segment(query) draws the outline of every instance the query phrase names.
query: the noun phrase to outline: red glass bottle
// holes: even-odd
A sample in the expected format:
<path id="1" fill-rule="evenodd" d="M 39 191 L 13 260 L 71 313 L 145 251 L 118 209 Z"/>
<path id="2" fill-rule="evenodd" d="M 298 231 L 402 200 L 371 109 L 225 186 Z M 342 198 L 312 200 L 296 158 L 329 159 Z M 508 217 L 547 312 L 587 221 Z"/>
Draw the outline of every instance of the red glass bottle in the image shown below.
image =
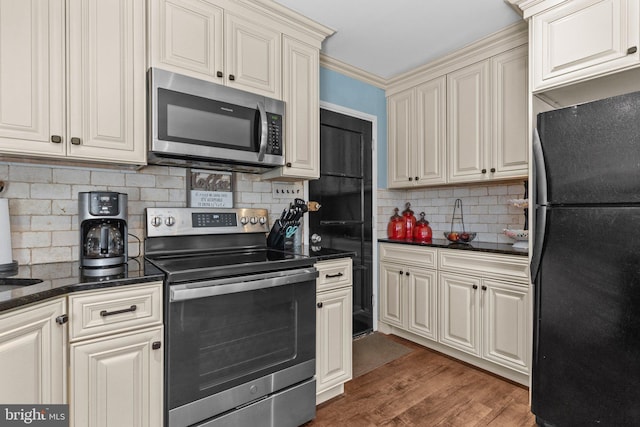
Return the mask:
<path id="1" fill-rule="evenodd" d="M 413 234 L 413 239 L 418 242 L 425 243 L 432 243 L 432 230 L 427 220 L 425 220 L 425 213 L 421 211 L 420 215 L 420 219 L 416 223 Z"/>
<path id="2" fill-rule="evenodd" d="M 416 219 L 414 215 L 409 202 L 405 204 L 406 208 L 403 212 L 403 216 L 405 221 L 406 234 L 405 236 L 406 240 L 411 240 L 413 237 L 413 231 L 416 223 Z"/>
<path id="3" fill-rule="evenodd" d="M 398 214 L 399 210 L 398 208 L 394 208 L 394 215 L 390 219 L 388 225 L 387 232 L 389 239 L 400 240 L 405 239 L 406 235 L 406 228 L 405 219 Z"/>

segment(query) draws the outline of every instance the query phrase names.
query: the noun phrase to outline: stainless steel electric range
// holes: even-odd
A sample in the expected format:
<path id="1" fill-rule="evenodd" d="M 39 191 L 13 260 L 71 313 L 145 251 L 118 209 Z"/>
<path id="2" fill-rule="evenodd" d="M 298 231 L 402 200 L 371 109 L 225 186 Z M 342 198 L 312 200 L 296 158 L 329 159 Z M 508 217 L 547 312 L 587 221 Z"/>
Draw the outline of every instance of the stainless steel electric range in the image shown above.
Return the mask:
<path id="1" fill-rule="evenodd" d="M 298 426 L 315 417 L 315 280 L 318 274 L 313 265 L 315 259 L 266 248 L 268 213 L 263 209 L 147 208 L 146 215 L 145 255 L 147 260 L 165 273 L 165 387 L 166 425 L 171 427 L 247 425 L 258 426 Z"/>

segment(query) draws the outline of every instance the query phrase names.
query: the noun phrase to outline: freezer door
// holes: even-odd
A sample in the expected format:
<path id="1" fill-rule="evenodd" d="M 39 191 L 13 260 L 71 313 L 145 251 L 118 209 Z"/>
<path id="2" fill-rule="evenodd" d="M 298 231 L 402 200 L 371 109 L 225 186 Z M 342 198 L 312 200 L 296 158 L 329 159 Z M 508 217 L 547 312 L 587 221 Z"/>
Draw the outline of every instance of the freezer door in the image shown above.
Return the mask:
<path id="1" fill-rule="evenodd" d="M 590 103 L 538 114 L 538 131 L 544 155 L 548 193 L 548 204 L 640 203 L 640 92 L 637 92 Z"/>
<path id="2" fill-rule="evenodd" d="M 640 208 L 620 207 L 603 208 L 552 208 L 548 210 L 547 233 L 538 276 L 535 284 L 534 347 L 532 374 L 532 409 L 539 421 L 558 426 L 584 426 L 589 425 L 618 426 L 637 425 L 640 415 L 640 229 Z"/>

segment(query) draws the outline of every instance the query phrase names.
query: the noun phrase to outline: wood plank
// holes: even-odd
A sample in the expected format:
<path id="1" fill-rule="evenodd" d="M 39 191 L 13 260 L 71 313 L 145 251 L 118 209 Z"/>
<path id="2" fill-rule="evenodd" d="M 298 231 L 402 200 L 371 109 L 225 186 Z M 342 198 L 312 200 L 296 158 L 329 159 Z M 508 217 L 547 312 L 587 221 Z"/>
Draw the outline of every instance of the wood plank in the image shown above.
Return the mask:
<path id="1" fill-rule="evenodd" d="M 534 415 L 530 412 L 528 390 L 524 387 L 462 362 L 390 334 L 391 339 L 411 348 L 411 352 L 345 384 L 345 394 L 318 406 L 316 418 L 304 427 L 343 426 L 448 426 L 452 427 L 467 426 L 507 426 L 536 427 Z"/>

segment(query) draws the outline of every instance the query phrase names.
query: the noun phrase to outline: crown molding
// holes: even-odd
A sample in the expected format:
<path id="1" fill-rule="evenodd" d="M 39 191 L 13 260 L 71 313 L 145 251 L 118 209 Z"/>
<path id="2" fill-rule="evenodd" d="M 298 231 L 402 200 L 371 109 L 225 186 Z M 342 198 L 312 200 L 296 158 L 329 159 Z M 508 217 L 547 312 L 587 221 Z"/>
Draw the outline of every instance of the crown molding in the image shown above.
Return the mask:
<path id="1" fill-rule="evenodd" d="M 320 58 L 320 65 L 331 70 L 348 76 L 363 82 L 377 87 L 386 90 L 387 86 L 387 80 L 374 74 L 368 72 L 321 53 Z"/>
<path id="2" fill-rule="evenodd" d="M 545 10 L 563 3 L 567 2 L 569 0 L 503 0 L 510 5 L 515 9 L 522 15 L 524 19 L 528 19 L 532 16 Z"/>

